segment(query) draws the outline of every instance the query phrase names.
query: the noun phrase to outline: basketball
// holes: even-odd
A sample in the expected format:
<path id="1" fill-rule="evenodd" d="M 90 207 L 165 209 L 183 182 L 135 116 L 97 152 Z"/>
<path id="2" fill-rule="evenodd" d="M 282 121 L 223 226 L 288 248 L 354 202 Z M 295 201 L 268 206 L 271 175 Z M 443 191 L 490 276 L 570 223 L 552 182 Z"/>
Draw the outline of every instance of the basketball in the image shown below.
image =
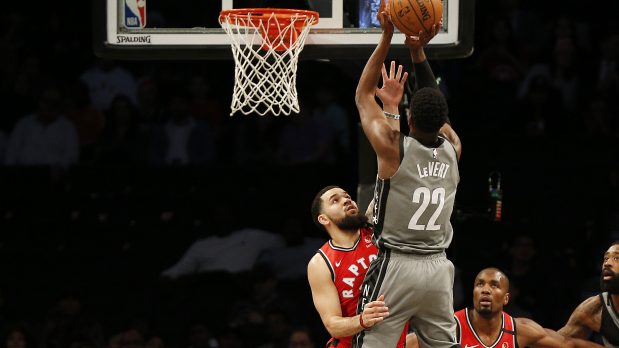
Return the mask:
<path id="1" fill-rule="evenodd" d="M 441 20 L 443 12 L 442 0 L 389 0 L 387 5 L 388 7 L 388 12 L 395 27 L 407 35 L 418 35 L 420 31 L 430 33 L 434 24 L 439 24 Z"/>

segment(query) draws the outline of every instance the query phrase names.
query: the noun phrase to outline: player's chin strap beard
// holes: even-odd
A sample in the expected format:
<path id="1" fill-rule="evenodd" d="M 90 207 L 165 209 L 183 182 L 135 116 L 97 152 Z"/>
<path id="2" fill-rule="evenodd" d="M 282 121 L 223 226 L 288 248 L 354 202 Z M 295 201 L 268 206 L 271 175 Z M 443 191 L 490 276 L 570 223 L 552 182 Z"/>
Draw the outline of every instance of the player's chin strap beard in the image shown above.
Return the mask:
<path id="1" fill-rule="evenodd" d="M 619 294 L 619 276 L 615 275 L 608 281 L 604 281 L 603 277 L 604 277 L 602 274 L 601 278 L 600 283 L 602 291 L 608 292 L 610 294 Z"/>
<path id="2" fill-rule="evenodd" d="M 340 229 L 345 230 L 356 230 L 367 225 L 368 219 L 365 215 L 361 213 L 353 216 L 347 216 L 343 218 L 339 221 L 338 220 L 336 224 Z"/>

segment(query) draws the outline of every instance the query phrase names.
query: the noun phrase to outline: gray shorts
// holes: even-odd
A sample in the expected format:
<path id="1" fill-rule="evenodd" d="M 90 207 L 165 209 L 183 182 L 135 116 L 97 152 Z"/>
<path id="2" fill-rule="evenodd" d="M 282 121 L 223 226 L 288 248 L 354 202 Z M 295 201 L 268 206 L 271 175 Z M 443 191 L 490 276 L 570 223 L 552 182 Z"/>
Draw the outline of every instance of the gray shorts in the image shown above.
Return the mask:
<path id="1" fill-rule="evenodd" d="M 377 259 L 373 261 L 365 277 L 357 312 L 360 313 L 365 303 L 371 302 L 383 294 L 390 314 L 385 320 L 371 328 L 356 335 L 353 340 L 353 348 L 390 348 L 396 346 L 406 322 L 411 319 L 411 325 L 418 337 L 421 348 L 451 348 L 460 347 L 456 340 L 456 324 L 454 316 L 453 303 L 454 266 L 446 257 L 445 253 L 427 255 L 407 254 L 387 249 L 380 251 Z"/>

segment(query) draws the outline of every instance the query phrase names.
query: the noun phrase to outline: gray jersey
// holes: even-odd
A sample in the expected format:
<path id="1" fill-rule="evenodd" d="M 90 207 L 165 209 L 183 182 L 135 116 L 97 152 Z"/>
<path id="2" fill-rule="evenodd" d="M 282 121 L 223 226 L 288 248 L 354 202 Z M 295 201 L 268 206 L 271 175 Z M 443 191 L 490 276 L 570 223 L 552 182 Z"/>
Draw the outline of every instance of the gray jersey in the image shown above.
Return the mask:
<path id="1" fill-rule="evenodd" d="M 444 251 L 451 243 L 453 231 L 450 221 L 459 179 L 457 156 L 455 149 L 451 143 L 443 138 L 439 137 L 440 145 L 434 148 L 424 146 L 415 139 L 401 134 L 400 139 L 400 166 L 394 175 L 387 179 L 377 178 L 374 197 L 374 233 L 379 246 L 407 253 L 428 254 Z"/>

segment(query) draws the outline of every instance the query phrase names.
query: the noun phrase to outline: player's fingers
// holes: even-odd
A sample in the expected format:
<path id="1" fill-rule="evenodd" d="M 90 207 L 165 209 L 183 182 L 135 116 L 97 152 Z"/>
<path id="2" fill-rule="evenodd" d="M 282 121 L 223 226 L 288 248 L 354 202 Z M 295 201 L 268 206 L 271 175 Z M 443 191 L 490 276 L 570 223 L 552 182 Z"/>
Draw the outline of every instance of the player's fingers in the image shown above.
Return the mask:
<path id="1" fill-rule="evenodd" d="M 389 312 L 389 307 L 383 305 L 381 306 L 374 307 L 370 308 L 366 308 L 363 312 L 363 315 L 366 316 L 372 317 L 381 316 L 383 315 L 383 313 Z"/>
<path id="2" fill-rule="evenodd" d="M 400 82 L 402 84 L 404 84 L 405 83 L 407 79 L 409 74 L 407 73 L 409 72 L 404 72 L 403 76 Z"/>
<path id="3" fill-rule="evenodd" d="M 390 78 L 394 78 L 395 68 L 395 61 L 391 61 L 390 68 L 390 72 L 389 76 Z"/>
<path id="4" fill-rule="evenodd" d="M 380 294 L 376 300 L 377 301 L 384 301 L 385 296 L 383 295 L 385 294 L 381 294 L 381 296 Z"/>
<path id="5" fill-rule="evenodd" d="M 403 67 L 402 65 L 399 65 L 396 73 L 396 79 L 398 82 L 402 82 L 400 81 L 402 77 Z"/>
<path id="6" fill-rule="evenodd" d="M 420 40 L 419 36 L 410 35 L 412 36 L 406 36 L 406 43 L 411 44 L 418 42 Z"/>
<path id="7" fill-rule="evenodd" d="M 373 308 L 377 307 L 381 307 L 385 305 L 385 302 L 383 301 L 374 301 L 367 303 L 364 308 L 370 309 Z"/>
<path id="8" fill-rule="evenodd" d="M 383 63 L 382 67 L 381 72 L 383 80 L 383 87 L 385 83 L 388 78 L 385 66 Z"/>

